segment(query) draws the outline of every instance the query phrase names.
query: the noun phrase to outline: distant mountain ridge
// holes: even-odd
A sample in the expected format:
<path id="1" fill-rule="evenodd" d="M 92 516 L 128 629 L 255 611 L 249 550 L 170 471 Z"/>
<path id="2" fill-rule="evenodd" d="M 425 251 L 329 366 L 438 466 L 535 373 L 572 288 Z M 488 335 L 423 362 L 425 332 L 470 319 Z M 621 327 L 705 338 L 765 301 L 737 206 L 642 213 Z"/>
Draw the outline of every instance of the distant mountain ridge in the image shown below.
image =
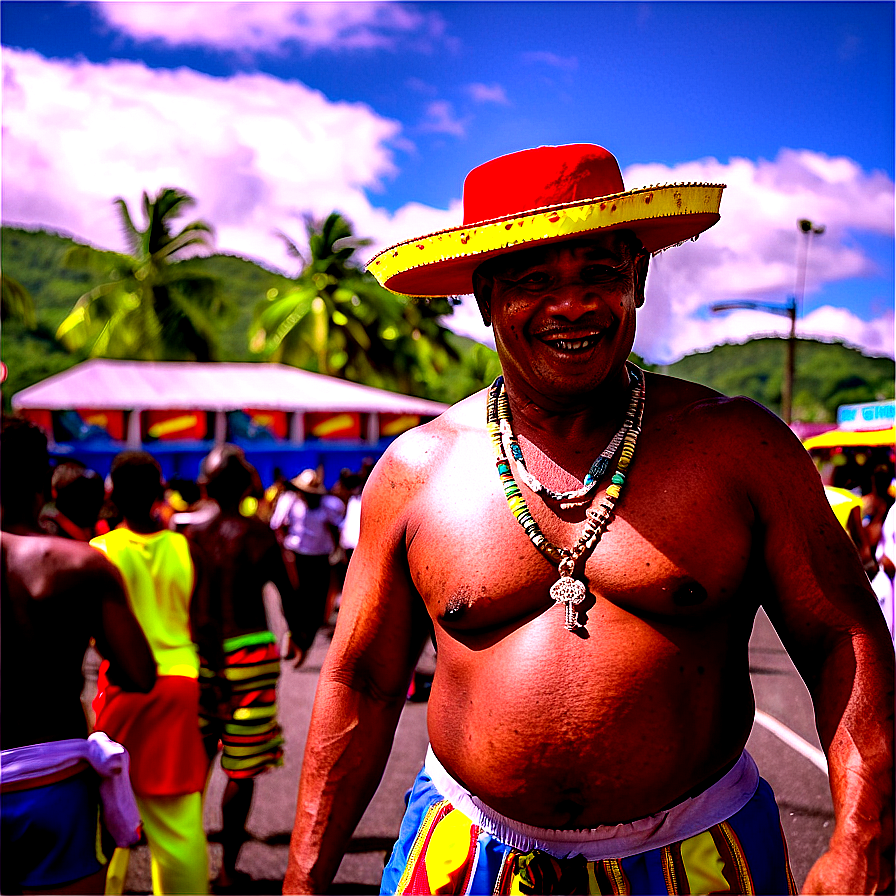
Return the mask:
<path id="1" fill-rule="evenodd" d="M 894 399 L 894 378 L 896 371 L 894 360 L 886 357 L 872 357 L 842 343 L 799 338 L 797 342 L 793 404 L 793 420 L 804 422 L 834 422 L 839 405 Z M 764 336 L 741 344 L 725 343 L 705 352 L 694 353 L 662 369 L 669 374 L 706 385 L 730 396 L 746 395 L 780 414 L 782 384 L 786 360 L 787 339 Z"/>
<path id="2" fill-rule="evenodd" d="M 4 408 L 15 392 L 83 360 L 65 351 L 54 339 L 55 331 L 81 294 L 93 285 L 86 273 L 65 268 L 62 261 L 67 250 L 78 244 L 72 238 L 51 232 L 4 226 L 0 235 L 0 261 L 4 275 L 13 278 L 31 294 L 37 315 L 38 328 L 30 331 L 20 321 L 4 317 L 2 355 L 10 373 L 3 387 Z M 894 398 L 894 359 L 873 357 L 842 344 L 800 338 L 797 348 L 793 419 L 808 422 L 834 422 L 838 405 Z M 666 367 L 644 363 L 644 367 L 703 384 L 729 395 L 747 395 L 778 413 L 785 360 L 786 340 L 768 337 L 737 344 L 725 343 L 705 352 L 693 353 Z M 248 348 L 248 333 L 253 310 L 270 289 L 284 289 L 292 282 L 288 277 L 240 256 L 218 254 L 191 259 L 187 264 L 219 280 L 230 311 L 219 333 L 219 352 L 221 361 L 258 361 Z M 457 347 L 469 359 L 445 376 L 442 393 L 425 396 L 440 401 L 454 401 L 479 387 L 479 382 L 490 378 L 498 369 L 493 351 L 457 335 Z M 102 257 L 102 250 L 89 249 Z"/>

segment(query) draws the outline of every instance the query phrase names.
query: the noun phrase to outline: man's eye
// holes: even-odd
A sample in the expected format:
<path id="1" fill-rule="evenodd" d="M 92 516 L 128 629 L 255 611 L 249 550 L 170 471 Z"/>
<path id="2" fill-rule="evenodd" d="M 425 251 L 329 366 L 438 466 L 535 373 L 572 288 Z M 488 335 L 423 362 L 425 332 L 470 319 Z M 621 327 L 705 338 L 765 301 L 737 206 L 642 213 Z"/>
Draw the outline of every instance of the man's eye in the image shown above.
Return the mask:
<path id="1" fill-rule="evenodd" d="M 533 272 L 516 279 L 515 285 L 532 286 L 543 285 L 549 281 L 549 278 L 547 274 L 543 272 Z"/>
<path id="2" fill-rule="evenodd" d="M 497 278 L 509 287 L 516 288 L 538 288 L 548 283 L 550 279 L 546 273 L 542 272 L 532 272 L 527 274 L 513 275 Z"/>
<path id="3" fill-rule="evenodd" d="M 600 264 L 588 266 L 584 273 L 586 278 L 593 282 L 609 282 L 614 281 L 622 277 L 626 269 L 622 266 L 618 267 Z"/>

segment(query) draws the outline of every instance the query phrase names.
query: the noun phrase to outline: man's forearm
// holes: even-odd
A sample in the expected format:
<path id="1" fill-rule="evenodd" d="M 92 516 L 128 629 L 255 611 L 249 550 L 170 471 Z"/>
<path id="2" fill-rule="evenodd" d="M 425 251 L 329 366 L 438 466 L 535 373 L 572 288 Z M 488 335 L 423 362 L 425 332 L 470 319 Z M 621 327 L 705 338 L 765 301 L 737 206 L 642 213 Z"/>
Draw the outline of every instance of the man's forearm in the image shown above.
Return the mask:
<path id="1" fill-rule="evenodd" d="M 324 893 L 335 875 L 347 844 L 377 787 L 388 759 L 396 726 L 404 703 L 404 697 L 383 697 L 366 694 L 335 681 L 322 679 L 317 694 L 303 764 L 296 815 L 283 891 L 287 894 Z"/>
<path id="2" fill-rule="evenodd" d="M 827 887 L 810 875 L 806 888 L 816 887 L 818 892 L 875 892 L 889 883 L 893 868 L 887 867 L 892 859 L 893 767 L 893 655 L 890 645 L 866 636 L 852 638 L 829 656 L 813 694 L 821 739 L 828 757 L 835 821 L 824 875 Z"/>

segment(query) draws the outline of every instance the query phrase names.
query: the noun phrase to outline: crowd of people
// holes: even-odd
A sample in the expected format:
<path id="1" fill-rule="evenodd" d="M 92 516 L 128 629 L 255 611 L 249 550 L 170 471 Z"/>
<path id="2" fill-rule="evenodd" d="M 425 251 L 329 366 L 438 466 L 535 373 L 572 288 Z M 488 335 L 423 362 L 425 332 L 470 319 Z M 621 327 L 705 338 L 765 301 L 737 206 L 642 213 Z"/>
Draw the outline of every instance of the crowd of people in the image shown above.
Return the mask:
<path id="1" fill-rule="evenodd" d="M 88 643 L 95 644 L 103 658 L 93 707 L 94 730 L 127 747 L 130 780 L 145 839 L 150 844 L 154 890 L 160 893 L 202 893 L 210 884 L 201 804 L 211 763 L 219 752 L 227 781 L 223 794 L 222 865 L 214 889 L 237 892 L 244 881 L 236 867 L 258 774 L 280 762 L 284 748 L 276 713 L 276 691 L 281 660 L 300 667 L 321 625 L 332 617 L 359 534 L 361 491 L 374 465 L 368 460 L 357 473 L 343 468 L 335 485 L 326 490 L 319 470 L 306 469 L 290 480 L 277 468 L 267 489 L 239 447 L 217 446 L 203 461 L 199 479 L 163 479 L 158 463 L 145 452 L 122 452 L 106 480 L 77 460 L 50 465 L 44 434 L 21 419 L 6 418 L 3 427 L 3 684 L 28 657 L 46 649 L 55 660 L 40 666 L 44 678 L 33 683 L 47 697 L 39 713 L 28 693 L 4 683 L 2 743 L 7 768 L 19 748 L 50 743 L 76 749 L 61 773 L 58 749 L 22 782 L 3 781 L 3 893 L 49 886 L 56 892 L 122 892 L 134 833 L 117 843 L 105 832 L 109 868 L 97 860 L 91 821 L 100 803 L 101 772 L 92 783 L 84 758 L 85 718 L 79 704 L 81 659 Z M 892 631 L 894 532 L 892 458 L 879 451 L 862 455 L 852 451 L 818 464 L 837 518 L 854 539 Z M 289 628 L 278 641 L 268 629 L 262 593 L 269 582 L 276 587 Z M 30 868 L 23 857 L 54 842 L 67 844 Z M 105 814 L 123 813 L 111 803 Z"/>
<path id="2" fill-rule="evenodd" d="M 243 892 L 246 879 L 236 870 L 258 774 L 282 763 L 283 739 L 276 709 L 281 658 L 301 666 L 318 630 L 332 612 L 346 565 L 357 539 L 360 492 L 372 462 L 356 473 L 345 469 L 328 495 L 319 471 L 308 469 L 288 481 L 279 473 L 267 491 L 240 447 L 220 444 L 203 460 L 198 480 L 164 480 L 158 462 L 146 451 L 125 451 L 114 458 L 107 481 L 81 463 L 65 460 L 51 468 L 45 435 L 25 419 L 2 420 L 3 607 L 2 656 L 2 892 L 122 893 L 131 848 L 142 836 L 149 847 L 154 893 L 208 893 L 209 863 L 201 812 L 212 762 L 218 754 L 227 780 L 222 799 L 222 864 L 213 886 L 217 892 Z M 82 703 L 84 653 L 91 642 L 102 657 L 92 709 L 92 733 Z M 268 582 L 276 588 L 288 628 L 280 642 L 270 630 L 263 597 Z M 110 760 L 93 759 L 110 753 L 117 757 L 115 786 L 129 785 L 115 803 L 103 796 Z M 133 824 L 115 839 L 95 836 L 122 814 Z M 26 690 L 15 676 L 41 656 L 35 679 Z"/>
<path id="3" fill-rule="evenodd" d="M 853 541 L 878 600 L 892 639 L 896 636 L 896 520 L 896 480 L 894 476 L 894 446 L 860 446 L 817 451 L 815 459 L 829 501 L 836 516 Z"/>

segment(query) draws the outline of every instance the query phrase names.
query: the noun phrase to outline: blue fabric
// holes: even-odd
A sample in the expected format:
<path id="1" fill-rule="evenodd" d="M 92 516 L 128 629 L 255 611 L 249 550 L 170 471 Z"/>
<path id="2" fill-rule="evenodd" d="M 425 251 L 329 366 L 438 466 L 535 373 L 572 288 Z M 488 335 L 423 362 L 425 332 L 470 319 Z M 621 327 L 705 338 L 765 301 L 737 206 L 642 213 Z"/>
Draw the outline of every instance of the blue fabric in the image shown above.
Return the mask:
<path id="1" fill-rule="evenodd" d="M 0 795 L 0 840 L 5 887 L 50 888 L 89 876 L 104 867 L 97 857 L 98 810 L 99 804 L 97 775 L 91 770 L 86 770 L 74 776 L 55 783 Z"/>

